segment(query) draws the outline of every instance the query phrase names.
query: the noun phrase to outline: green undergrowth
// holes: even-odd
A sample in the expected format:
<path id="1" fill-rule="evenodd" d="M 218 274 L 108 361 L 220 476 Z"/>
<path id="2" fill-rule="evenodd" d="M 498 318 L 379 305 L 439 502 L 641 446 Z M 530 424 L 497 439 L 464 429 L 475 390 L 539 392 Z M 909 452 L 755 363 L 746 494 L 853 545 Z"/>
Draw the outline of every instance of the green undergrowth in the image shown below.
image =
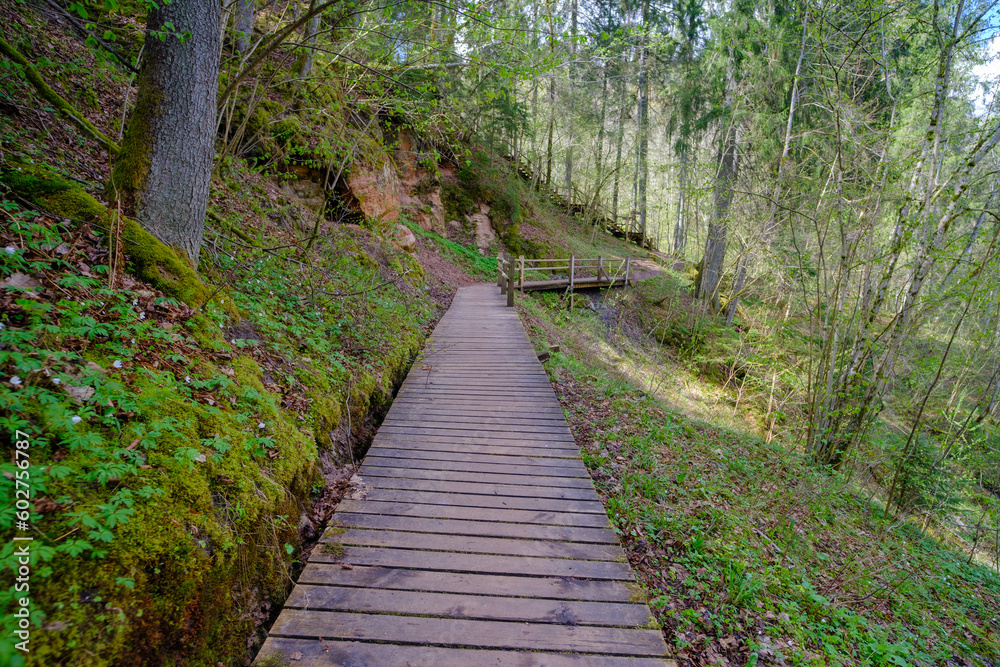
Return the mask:
<path id="1" fill-rule="evenodd" d="M 921 534 L 917 526 L 885 517 L 882 508 L 848 480 L 807 464 L 800 452 L 779 442 L 687 417 L 651 393 L 647 384 L 629 371 L 627 358 L 607 364 L 607 331 L 598 313 L 580 309 L 568 314 L 553 298 L 539 297 L 521 300 L 521 310 L 537 348 L 558 341 L 562 347 L 545 364 L 608 512 L 677 659 L 694 663 L 716 656 L 733 664 L 863 665 L 993 664 L 1000 654 L 1000 576 L 943 543 Z"/>
<path id="2" fill-rule="evenodd" d="M 0 441 L 5 451 L 0 487 L 11 501 L 0 513 L 0 568 L 16 572 L 13 535 L 30 534 L 31 665 L 227 664 L 244 654 L 269 606 L 283 602 L 300 542 L 300 524 L 313 494 L 323 489 L 320 460 L 349 461 L 371 415 L 385 412 L 437 309 L 419 289 L 422 274 L 409 255 L 369 237 L 328 230 L 304 256 L 281 229 L 264 227 L 260 237 L 265 250 L 230 240 L 223 230 L 209 229 L 200 272 L 214 292 L 190 304 L 145 282 L 128 253 L 112 287 L 105 231 L 82 216 L 37 214 L 51 201 L 37 196 L 38 210 L 27 209 L 20 200 L 3 199 L 5 223 L 0 236 L 0 370 Z M 16 664 L 13 609 L 20 594 L 6 587 L 0 593 L 4 622 L 0 643 L 0 664 Z M 275 205 L 251 187 L 252 173 L 236 169 L 219 194 L 253 198 L 265 214 Z M 31 516 L 19 517 L 14 502 L 18 474 L 31 480 Z M 30 444 L 27 458 L 15 458 L 15 434 Z M 16 521 L 30 520 L 30 532 L 19 532 Z M 233 224 L 248 223 L 233 213 Z"/>
<path id="3" fill-rule="evenodd" d="M 416 235 L 428 239 L 437 247 L 443 251 L 449 260 L 460 265 L 473 276 L 489 280 L 495 280 L 497 276 L 497 257 L 484 256 L 474 249 L 447 239 L 432 231 L 424 230 L 418 225 L 404 218 L 403 223 Z"/>

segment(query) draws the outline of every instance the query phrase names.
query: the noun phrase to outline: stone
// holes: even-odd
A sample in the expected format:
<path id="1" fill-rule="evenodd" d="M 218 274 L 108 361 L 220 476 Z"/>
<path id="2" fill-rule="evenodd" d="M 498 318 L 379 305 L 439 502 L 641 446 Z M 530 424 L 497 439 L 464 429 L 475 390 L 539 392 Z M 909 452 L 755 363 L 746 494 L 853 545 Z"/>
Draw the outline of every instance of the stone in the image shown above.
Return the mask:
<path id="1" fill-rule="evenodd" d="M 416 237 L 408 228 L 401 224 L 396 226 L 394 233 L 394 241 L 399 247 L 408 252 L 414 252 L 416 248 Z"/>

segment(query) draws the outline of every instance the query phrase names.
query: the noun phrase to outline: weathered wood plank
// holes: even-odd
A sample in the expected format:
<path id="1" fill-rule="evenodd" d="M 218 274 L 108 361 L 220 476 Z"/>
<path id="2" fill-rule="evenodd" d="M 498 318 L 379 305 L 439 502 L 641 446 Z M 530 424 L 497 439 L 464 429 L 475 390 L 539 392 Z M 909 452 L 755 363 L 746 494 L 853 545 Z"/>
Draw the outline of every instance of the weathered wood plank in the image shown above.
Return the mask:
<path id="1" fill-rule="evenodd" d="M 489 508 L 468 508 L 438 505 L 432 505 L 347 499 L 340 502 L 338 510 L 359 513 L 370 513 L 433 518 L 447 518 L 486 521 L 500 521 L 512 523 L 526 523 L 603 528 L 611 527 L 606 515 L 566 513 L 526 510 L 512 510 Z"/>
<path id="2" fill-rule="evenodd" d="M 577 471 L 585 469 L 579 458 L 553 457 L 534 457 L 523 454 L 491 454 L 467 451 L 463 452 L 398 448 L 381 443 L 370 451 L 381 457 L 403 458 L 425 460 L 441 460 L 454 462 L 479 463 L 502 465 L 524 465 L 535 466 L 540 469 L 555 468 L 570 468 Z M 541 470 L 543 474 L 547 474 L 545 470 Z"/>
<path id="3" fill-rule="evenodd" d="M 529 484 L 522 485 L 512 484 L 476 483 L 379 476 L 380 469 L 371 469 L 367 475 L 362 477 L 362 481 L 377 489 L 401 489 L 448 493 L 472 493 L 504 497 L 547 498 L 558 499 L 599 501 L 599 497 L 594 489 L 584 488 L 538 486 Z"/>
<path id="4" fill-rule="evenodd" d="M 400 457 L 382 456 L 379 450 L 376 448 L 371 450 L 365 460 L 365 466 L 403 467 L 421 469 L 468 472 L 516 474 L 543 477 L 562 477 L 589 478 L 587 471 L 583 466 L 570 468 L 552 467 L 537 467 L 507 464 L 495 464 L 455 461 L 426 460 L 410 457 Z"/>
<path id="5" fill-rule="evenodd" d="M 454 443 L 442 442 L 434 438 L 420 440 L 405 438 L 395 438 L 385 435 L 378 439 L 378 447 L 404 448 L 410 451 L 444 452 L 488 454 L 512 456 L 518 456 L 577 459 L 580 455 L 580 449 L 576 447 L 558 447 L 545 445 L 535 446 L 524 446 Z"/>
<path id="6" fill-rule="evenodd" d="M 431 470 L 376 466 L 368 466 L 364 463 L 359 472 L 363 477 L 372 475 L 401 477 L 413 479 L 451 481 L 479 483 L 518 484 L 522 485 L 585 489 L 594 487 L 590 479 L 566 477 L 541 477 L 524 475 Z"/>
<path id="7" fill-rule="evenodd" d="M 458 536 L 402 531 L 378 530 L 352 528 L 342 531 L 328 530 L 321 539 L 321 544 L 337 544 L 362 547 L 380 547 L 401 549 L 448 551 L 454 553 L 483 554 L 604 561 L 613 561 L 620 556 L 620 550 L 616 545 L 564 542 L 549 540 L 524 540 L 513 538 Z"/>
<path id="8" fill-rule="evenodd" d="M 524 621 L 567 625 L 640 626 L 648 624 L 651 619 L 648 608 L 643 604 L 613 603 L 520 598 L 364 588 L 306 585 L 300 585 L 295 587 L 285 604 L 286 608 L 315 609 L 331 611 L 390 613 L 487 620 Z"/>
<path id="9" fill-rule="evenodd" d="M 396 616 L 339 612 L 286 609 L 281 612 L 272 629 L 272 636 L 400 642 L 405 643 L 427 643 L 432 637 L 435 644 L 444 645 L 512 649 L 542 649 L 554 651 L 593 652 L 632 656 L 661 656 L 665 651 L 660 631 L 592 626 L 579 626 Z"/>
<path id="10" fill-rule="evenodd" d="M 310 561 L 300 575 L 299 584 L 330 585 L 484 595 L 614 602 L 630 602 L 642 598 L 641 589 L 633 582 L 610 580 L 582 579 L 543 576 L 530 577 L 490 574 L 401 569 L 355 566 L 348 571 L 339 565 Z"/>
<path id="11" fill-rule="evenodd" d="M 477 493 L 451 493 L 374 488 L 365 495 L 365 500 L 396 502 L 418 502 L 426 504 L 466 507 L 516 509 L 545 511 L 605 514 L 605 509 L 601 502 L 593 500 L 571 500 L 540 498 L 500 496 Z"/>
<path id="12" fill-rule="evenodd" d="M 677 667 L 673 660 L 586 654 L 577 654 L 454 648 L 331 640 L 318 640 L 274 637 L 267 639 L 260 652 L 257 665 L 274 656 L 290 665 L 291 655 L 297 656 L 294 664 L 303 667 L 330 667 L 334 665 L 357 666 L 377 665 L 381 667 L 469 667 L 473 665 L 490 665 L 496 667 L 636 667 Z"/>
<path id="13" fill-rule="evenodd" d="M 338 512 L 335 526 L 398 530 L 454 535 L 509 537 L 524 539 L 541 539 L 610 544 L 618 545 L 618 539 L 613 530 L 605 529 L 516 523 L 494 522 L 395 516 L 387 515 Z"/>
<path id="14" fill-rule="evenodd" d="M 316 549 L 309 559 L 318 563 L 322 562 L 400 568 L 438 570 L 457 572 L 505 574 L 512 575 L 548 576 L 633 581 L 633 575 L 627 563 L 545 557 L 513 556 L 401 549 L 382 547 L 363 547 L 345 546 L 342 553 L 324 553 L 324 549 Z"/>

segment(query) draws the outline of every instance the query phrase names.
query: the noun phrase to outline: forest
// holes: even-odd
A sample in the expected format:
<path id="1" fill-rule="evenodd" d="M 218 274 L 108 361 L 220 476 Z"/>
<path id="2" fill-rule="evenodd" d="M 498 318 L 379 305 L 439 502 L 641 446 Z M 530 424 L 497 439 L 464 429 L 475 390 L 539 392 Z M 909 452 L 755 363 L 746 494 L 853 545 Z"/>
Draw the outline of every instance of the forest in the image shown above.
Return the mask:
<path id="1" fill-rule="evenodd" d="M 678 665 L 1000 665 L 1000 98 L 1000 2 L 996 0 L 481 0 L 1 0 L 0 9 L 0 427 L 2 665 L 279 665 L 256 654 L 339 502 L 414 360 L 459 287 L 497 280 L 498 258 L 631 257 L 642 267 L 633 286 L 599 292 L 518 294 L 516 305 L 660 630 Z"/>

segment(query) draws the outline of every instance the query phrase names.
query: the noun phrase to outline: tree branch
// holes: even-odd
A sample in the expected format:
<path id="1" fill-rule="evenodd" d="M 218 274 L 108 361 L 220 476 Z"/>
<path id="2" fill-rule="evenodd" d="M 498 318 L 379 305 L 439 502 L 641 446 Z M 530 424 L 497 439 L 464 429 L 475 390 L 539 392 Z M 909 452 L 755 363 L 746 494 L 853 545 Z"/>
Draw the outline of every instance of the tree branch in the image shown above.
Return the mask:
<path id="1" fill-rule="evenodd" d="M 5 56 L 23 68 L 25 77 L 34 87 L 40 95 L 70 119 L 84 134 L 101 144 L 109 153 L 116 155 L 120 152 L 121 148 L 99 130 L 53 89 L 48 85 L 29 61 L 18 51 L 0 36 L 0 52 Z"/>

